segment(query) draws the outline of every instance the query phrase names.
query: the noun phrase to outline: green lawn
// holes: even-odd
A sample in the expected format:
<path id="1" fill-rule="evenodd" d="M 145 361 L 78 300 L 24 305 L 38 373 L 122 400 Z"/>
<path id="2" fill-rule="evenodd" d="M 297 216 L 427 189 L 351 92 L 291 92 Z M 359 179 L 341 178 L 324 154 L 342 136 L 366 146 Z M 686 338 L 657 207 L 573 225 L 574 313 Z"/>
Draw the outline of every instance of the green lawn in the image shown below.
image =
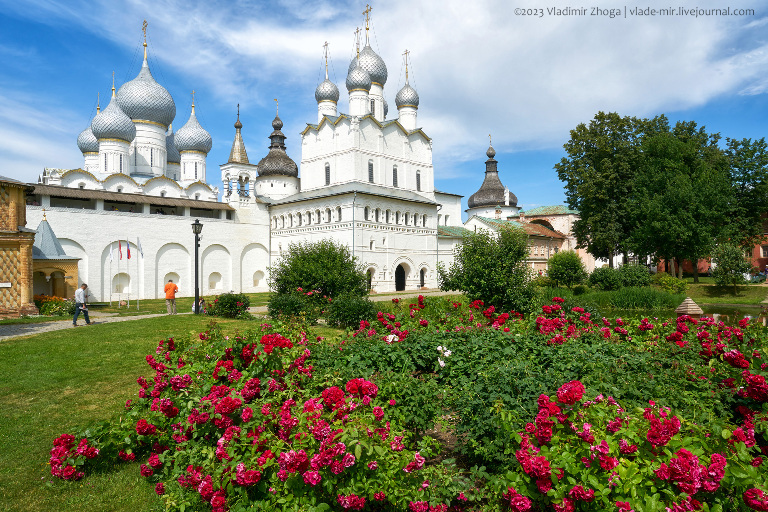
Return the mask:
<path id="1" fill-rule="evenodd" d="M 146 354 L 153 353 L 158 341 L 169 336 L 204 330 L 212 318 L 183 315 L 97 325 L 93 327 L 58 331 L 30 337 L 0 341 L 0 483 L 0 511 L 127 511 L 161 510 L 161 502 L 139 474 L 139 463 L 126 464 L 90 474 L 84 481 L 69 483 L 51 477 L 48 461 L 53 439 L 62 433 L 78 430 L 93 422 L 108 419 L 120 413 L 126 400 L 135 396 L 138 389 L 136 377 L 152 373 L 143 359 Z M 257 323 L 235 320 L 216 319 L 228 330 L 254 328 Z"/>
<path id="2" fill-rule="evenodd" d="M 750 285 L 736 286 L 736 295 L 732 286 L 724 287 L 720 287 L 713 284 L 693 284 L 689 283 L 685 293 L 695 301 L 700 304 L 704 303 L 709 304 L 750 304 L 757 305 L 768 298 L 768 286 L 756 285 Z"/>

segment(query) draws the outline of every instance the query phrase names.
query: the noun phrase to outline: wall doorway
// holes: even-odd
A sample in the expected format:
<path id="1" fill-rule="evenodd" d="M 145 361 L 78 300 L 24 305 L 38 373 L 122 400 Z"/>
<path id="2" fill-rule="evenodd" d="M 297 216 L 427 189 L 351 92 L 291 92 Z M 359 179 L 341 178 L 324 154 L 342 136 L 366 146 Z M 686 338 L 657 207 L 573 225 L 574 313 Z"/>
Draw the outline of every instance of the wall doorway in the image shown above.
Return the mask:
<path id="1" fill-rule="evenodd" d="M 405 267 L 401 264 L 396 268 L 395 275 L 395 279 L 396 291 L 405 291 L 406 276 Z"/>

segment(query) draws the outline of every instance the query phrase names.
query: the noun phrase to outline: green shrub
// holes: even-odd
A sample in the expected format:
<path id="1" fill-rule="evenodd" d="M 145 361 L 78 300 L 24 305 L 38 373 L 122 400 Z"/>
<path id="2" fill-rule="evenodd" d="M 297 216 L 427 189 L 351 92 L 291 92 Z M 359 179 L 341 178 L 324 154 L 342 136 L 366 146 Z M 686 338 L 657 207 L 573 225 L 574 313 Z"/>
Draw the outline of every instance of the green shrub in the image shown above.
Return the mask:
<path id="1" fill-rule="evenodd" d="M 307 292 L 312 291 L 320 297 L 336 297 L 342 294 L 349 294 L 363 296 L 367 294 L 367 278 L 362 268 L 358 266 L 356 258 L 352 257 L 348 248 L 329 239 L 324 239 L 319 241 L 290 244 L 287 251 L 274 267 L 270 268 L 269 284 L 276 293 L 283 294 L 299 291 Z"/>
<path id="2" fill-rule="evenodd" d="M 588 281 L 591 287 L 603 290 L 616 290 L 622 287 L 622 278 L 618 269 L 607 267 L 595 268 L 590 275 Z"/>
<path id="3" fill-rule="evenodd" d="M 528 245 L 528 236 L 522 229 L 504 226 L 496 234 L 483 230 L 465 235 L 454 251 L 454 260 L 447 271 L 441 266 L 438 270 L 441 290 L 458 290 L 464 292 L 470 301 L 479 300 L 505 311 L 529 312 L 534 308 L 535 287 L 532 283 L 532 271 L 527 262 L 529 252 Z"/>
<path id="4" fill-rule="evenodd" d="M 229 318 L 241 318 L 247 315 L 247 311 L 250 306 L 250 299 L 244 294 L 225 293 L 218 296 L 212 302 L 207 304 L 205 310 L 208 315 Z"/>
<path id="5" fill-rule="evenodd" d="M 537 275 L 531 280 L 532 285 L 542 288 L 548 287 L 552 287 L 556 286 L 556 283 L 546 275 Z"/>
<path id="6" fill-rule="evenodd" d="M 75 311 L 75 302 L 72 300 L 68 300 L 56 298 L 50 298 L 55 300 L 49 300 L 42 302 L 39 308 L 40 315 L 47 316 L 63 316 L 74 315 Z"/>
<path id="7" fill-rule="evenodd" d="M 659 287 L 663 290 L 670 293 L 684 293 L 687 287 L 686 281 L 676 278 L 664 273 L 660 273 L 655 275 L 654 280 Z"/>
<path id="8" fill-rule="evenodd" d="M 580 284 L 573 287 L 572 291 L 573 291 L 574 296 L 578 296 L 583 295 L 589 292 L 589 290 L 587 286 L 583 285 Z"/>
<path id="9" fill-rule="evenodd" d="M 570 289 L 573 286 L 582 283 L 585 279 L 587 274 L 583 263 L 577 252 L 571 250 L 561 251 L 551 256 L 548 261 L 548 276 L 558 284 L 564 285 Z"/>
<path id="10" fill-rule="evenodd" d="M 651 285 L 652 279 L 649 270 L 646 266 L 638 264 L 627 264 L 619 268 L 619 272 L 621 277 L 623 287 L 646 287 Z"/>
<path id="11" fill-rule="evenodd" d="M 733 244 L 721 244 L 715 248 L 712 259 L 716 264 L 712 270 L 712 276 L 718 286 L 724 286 L 733 285 L 734 295 L 736 291 L 736 285 L 745 283 L 744 274 L 749 273 L 752 269 L 750 262 L 746 258 L 743 249 Z"/>
<path id="12" fill-rule="evenodd" d="M 676 308 L 685 298 L 684 295 L 672 293 L 648 287 L 627 287 L 617 290 L 595 292 L 589 295 L 588 299 L 600 309 L 647 310 L 667 310 Z"/>
<path id="13" fill-rule="evenodd" d="M 280 318 L 301 317 L 309 323 L 314 325 L 321 314 L 321 307 L 317 300 L 313 299 L 314 295 L 308 296 L 302 292 L 296 291 L 292 293 L 273 294 L 270 299 L 267 305 L 269 316 L 273 318 Z"/>
<path id="14" fill-rule="evenodd" d="M 332 300 L 327 309 L 326 314 L 326 318 L 329 325 L 344 328 L 357 328 L 361 320 L 374 318 L 375 312 L 375 308 L 373 303 L 366 297 L 344 294 Z"/>

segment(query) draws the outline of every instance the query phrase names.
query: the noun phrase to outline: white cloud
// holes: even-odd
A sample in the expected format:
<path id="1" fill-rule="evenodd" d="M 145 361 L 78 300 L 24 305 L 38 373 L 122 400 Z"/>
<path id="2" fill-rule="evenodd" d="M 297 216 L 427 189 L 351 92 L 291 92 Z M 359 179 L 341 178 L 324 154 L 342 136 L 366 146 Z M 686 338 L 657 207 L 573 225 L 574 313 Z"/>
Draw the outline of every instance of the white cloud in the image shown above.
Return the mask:
<path id="1" fill-rule="evenodd" d="M 406 47 L 412 51 L 412 82 L 421 96 L 420 123 L 435 142 L 435 162 L 447 178 L 460 175 L 457 162 L 482 159 L 489 131 L 499 152 L 560 147 L 576 123 L 589 121 L 599 109 L 642 116 L 697 107 L 727 94 L 759 95 L 767 91 L 768 47 L 759 34 L 768 17 L 685 17 L 607 18 L 588 15 L 529 17 L 514 15 L 515 7 L 537 7 L 495 0 L 477 0 L 470 8 L 461 0 L 394 0 L 374 5 L 372 44 L 387 62 L 390 76 L 385 91 L 391 107 L 390 118 L 396 115 L 394 96 L 404 80 L 401 54 Z M 219 102 L 268 105 L 276 89 L 282 91 L 281 108 L 288 129 L 314 119 L 311 95 L 321 69 L 322 43 L 329 40 L 337 83 L 343 95 L 345 73 L 352 50 L 352 32 L 362 19 L 363 3 L 308 2 L 281 0 L 275 5 L 262 2 L 231 4 L 227 2 L 153 2 L 143 0 L 121 3 L 104 0 L 90 5 L 42 0 L 22 9 L 7 2 L 6 7 L 55 24 L 71 24 L 130 49 L 141 40 L 140 21 L 149 12 L 151 57 L 159 59 L 159 68 L 204 84 Z M 682 2 L 687 7 L 722 7 L 721 2 Z M 624 7 L 620 1 L 602 0 L 601 8 Z M 751 0 L 738 7 L 759 9 L 761 3 Z M 561 0 L 551 4 L 565 7 L 569 3 Z"/>

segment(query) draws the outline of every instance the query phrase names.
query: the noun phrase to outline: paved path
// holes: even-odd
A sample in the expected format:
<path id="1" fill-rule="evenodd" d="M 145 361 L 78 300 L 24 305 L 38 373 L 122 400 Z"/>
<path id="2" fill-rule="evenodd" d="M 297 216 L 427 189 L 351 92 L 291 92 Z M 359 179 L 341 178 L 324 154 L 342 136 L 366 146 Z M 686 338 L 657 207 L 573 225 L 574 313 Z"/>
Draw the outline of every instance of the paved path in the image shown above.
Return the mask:
<path id="1" fill-rule="evenodd" d="M 67 329 L 73 329 L 71 318 L 63 320 L 35 323 L 0 325 L 0 341 L 18 337 L 35 335 L 43 333 Z M 165 313 L 159 314 L 149 314 L 130 316 L 120 316 L 116 313 L 105 313 L 94 311 L 89 314 L 92 321 L 97 324 L 130 321 L 165 316 Z M 388 301 L 395 297 L 404 298 L 413 298 L 419 295 L 435 296 L 455 294 L 455 292 L 444 292 L 437 289 L 409 292 L 397 292 L 382 294 L 376 294 L 369 297 L 373 301 Z M 248 309 L 250 313 L 257 315 L 267 315 L 267 306 L 257 306 Z M 80 317 L 77 329 L 92 328 L 83 324 L 83 319 Z M 191 313 L 178 313 L 185 315 L 191 315 Z"/>
<path id="2" fill-rule="evenodd" d="M 0 325 L 0 341 L 16 337 L 36 335 L 42 333 L 68 329 L 90 329 L 94 326 L 86 326 L 82 317 L 78 319 L 78 327 L 73 327 L 71 317 L 65 320 L 22 324 Z M 120 316 L 116 313 L 102 313 L 93 311 L 90 315 L 91 322 L 97 324 L 137 320 L 162 316 L 166 314 L 148 314 L 132 316 Z"/>

